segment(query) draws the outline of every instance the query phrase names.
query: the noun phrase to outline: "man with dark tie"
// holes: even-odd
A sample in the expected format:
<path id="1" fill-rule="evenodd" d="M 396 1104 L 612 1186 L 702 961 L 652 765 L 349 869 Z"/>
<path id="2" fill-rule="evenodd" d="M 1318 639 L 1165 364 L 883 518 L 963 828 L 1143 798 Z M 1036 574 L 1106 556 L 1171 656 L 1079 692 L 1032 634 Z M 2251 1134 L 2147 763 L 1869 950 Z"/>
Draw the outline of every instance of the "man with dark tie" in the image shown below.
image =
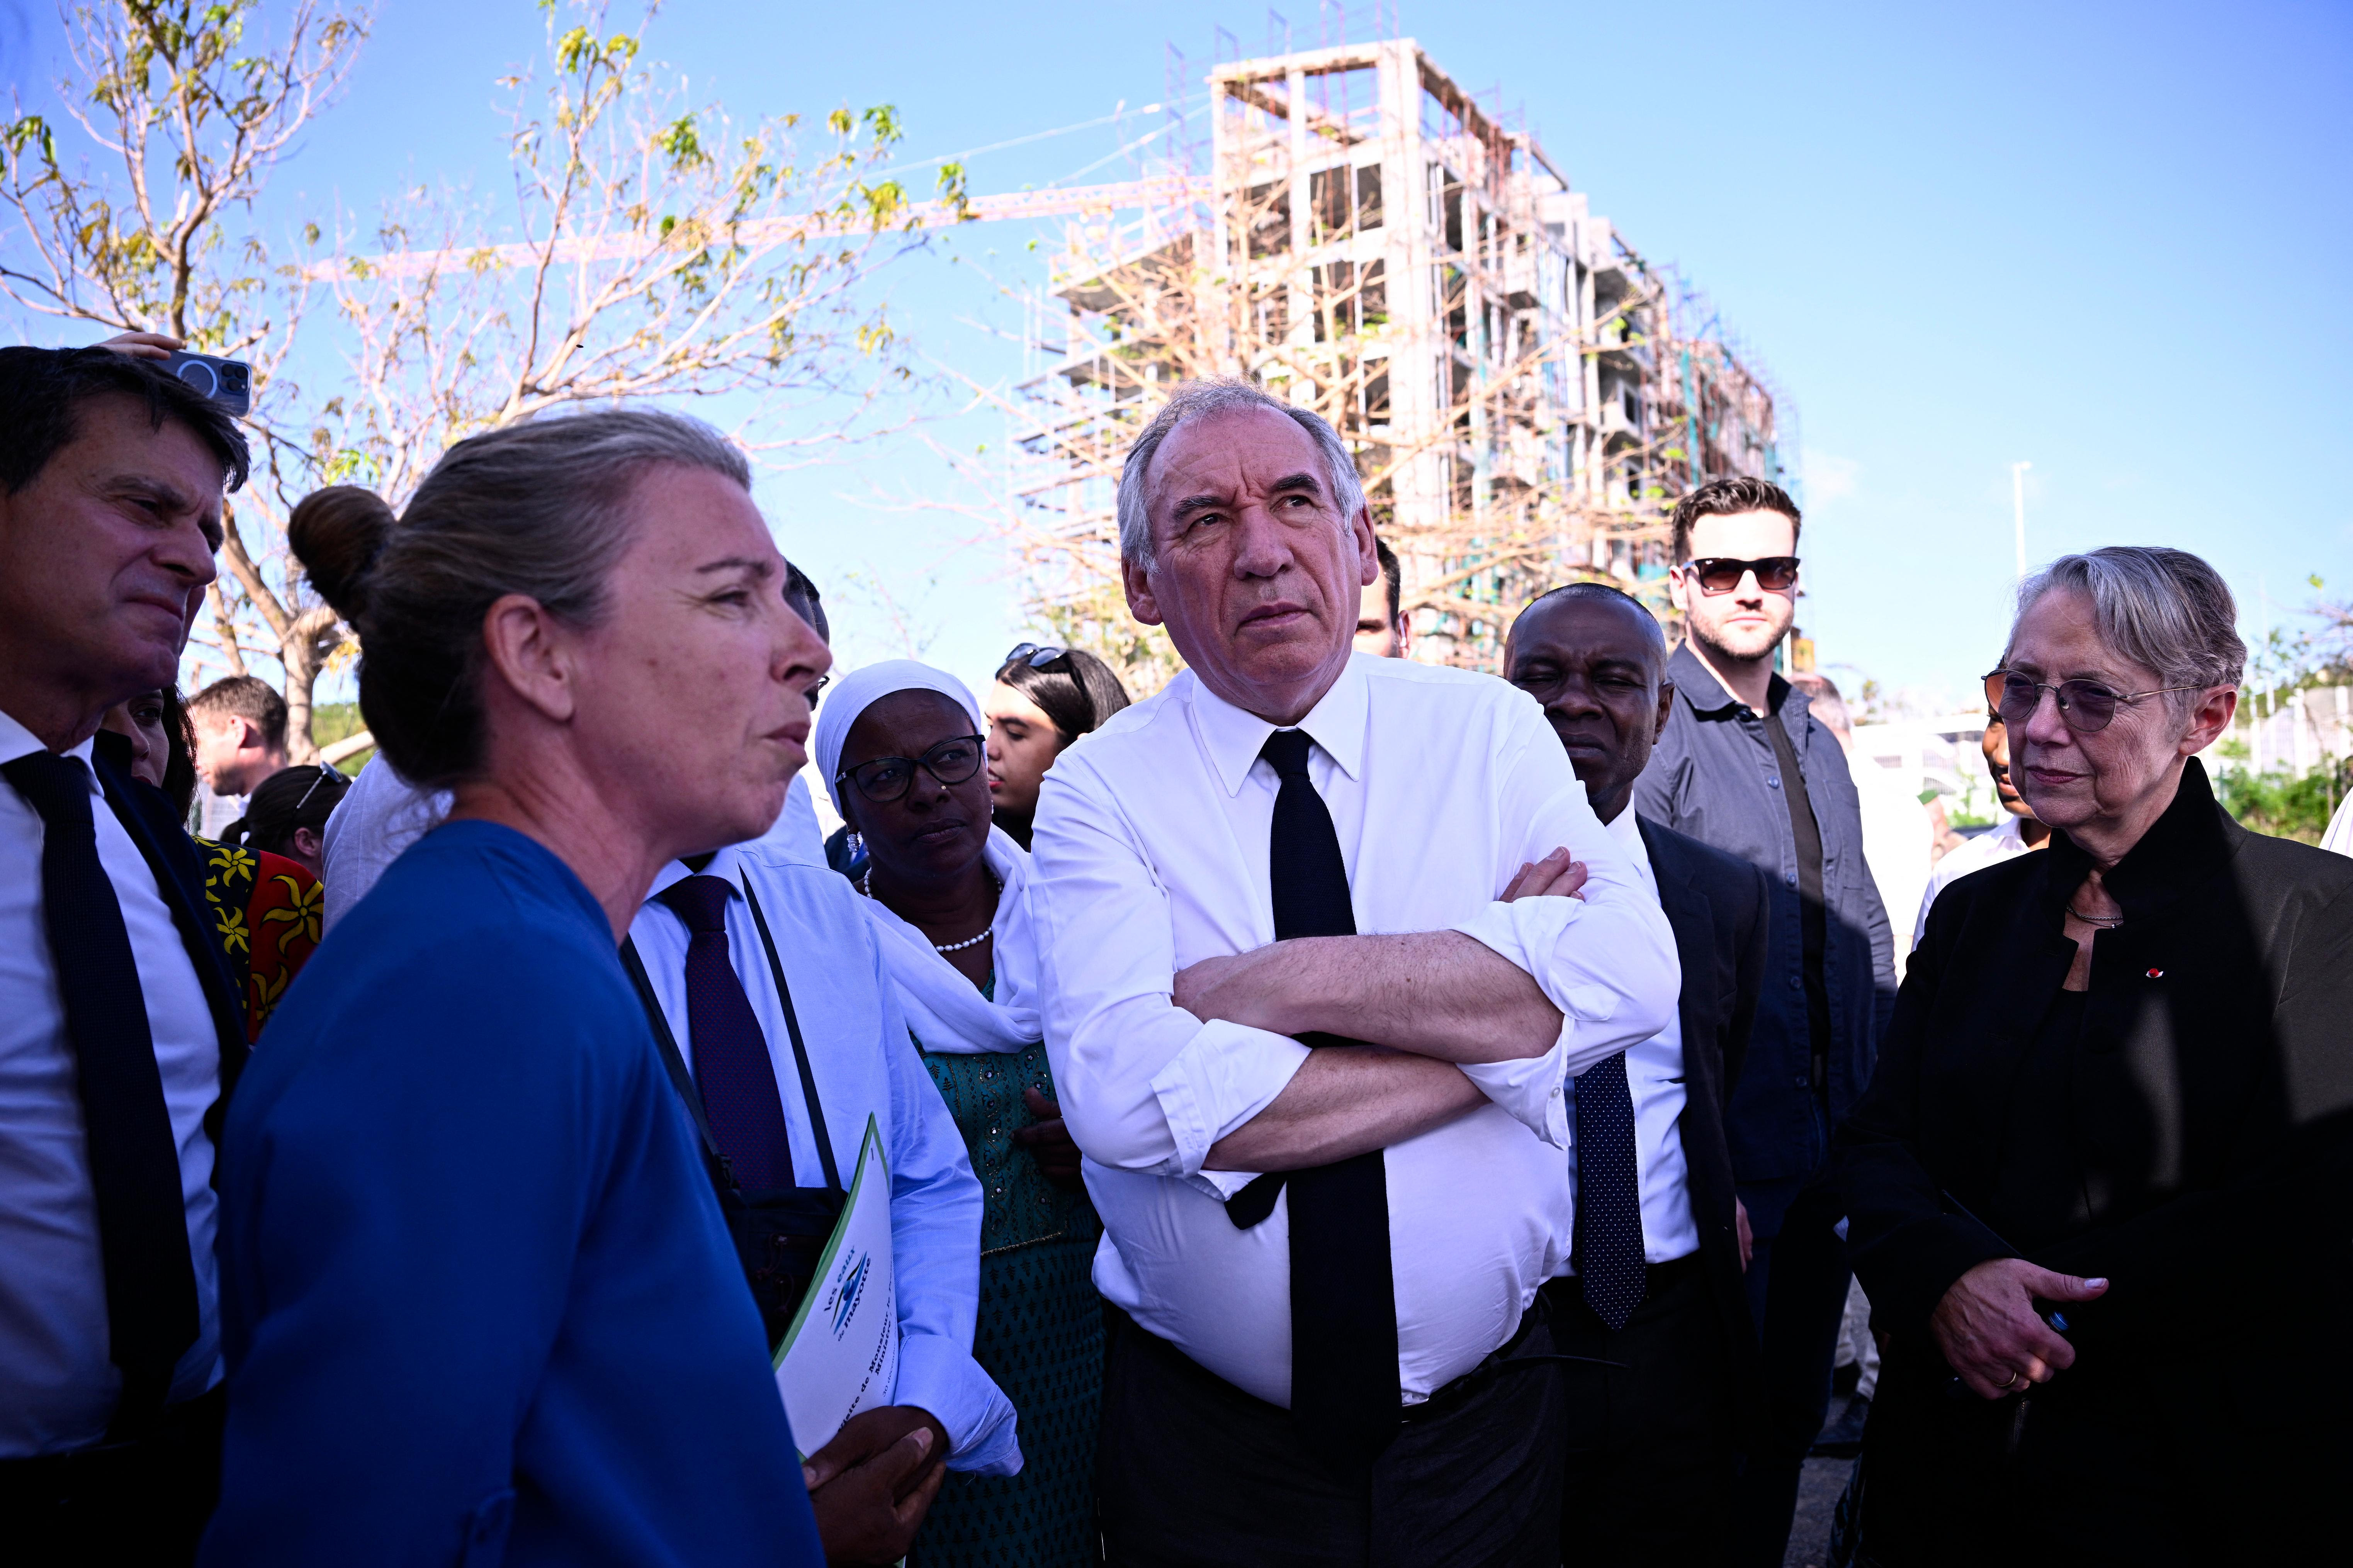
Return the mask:
<path id="1" fill-rule="evenodd" d="M 1377 574 L 1368 511 L 1347 450 L 1324 421 L 1240 383 L 1181 387 L 1127 453 L 1118 497 L 1125 594 L 1138 620 L 1166 626 L 1188 670 L 1065 753 L 1045 777 L 1033 844 L 1048 1051 L 1105 1233 L 1093 1272 L 1109 1313 L 1098 1496 L 1113 1564 L 1557 1564 L 1560 1410 L 1537 1292 L 1568 1257 L 1567 1077 L 1655 1035 L 1673 1016 L 1676 965 L 1667 921 L 1598 820 L 1535 703 L 1493 679 L 1351 652 L 1360 593 Z"/>
<path id="2" fill-rule="evenodd" d="M 830 1563 L 892 1563 L 904 1556 L 948 1468 L 983 1476 L 1008 1476 L 1022 1468 L 1014 1408 L 970 1352 L 978 1305 L 982 1193 L 955 1121 L 921 1063 L 882 953 L 852 884 L 818 862 L 798 837 L 775 834 L 658 871 L 622 954 L 699 1141 L 773 1346 L 784 1338 L 848 1194 L 871 1118 L 886 1162 L 899 1342 L 895 1384 L 833 1433 L 802 1434 L 812 1508 Z"/>
<path id="3" fill-rule="evenodd" d="M 132 778 L 121 737 L 98 732 L 109 707 L 174 681 L 186 631 L 215 574 L 224 497 L 246 478 L 248 447 L 229 416 L 146 361 L 103 350 L 0 349 L 0 1514 L 12 1563 L 189 1562 L 216 1489 L 223 1409 L 213 1166 L 221 1103 L 245 1056 L 242 1001 L 209 934 L 205 866 L 163 793 Z"/>
<path id="4" fill-rule="evenodd" d="M 1569 1175 L 1577 1206 L 1573 1270 L 1547 1285 L 1556 1349 L 1584 1359 L 1563 1363 L 1567 1427 L 1564 1526 L 1578 1542 L 1578 1568 L 1713 1566 L 1722 1560 L 1740 1428 L 1757 1415 L 1755 1342 L 1742 1282 L 1747 1247 L 1722 1118 L 1754 1020 L 1767 956 L 1768 894 L 1762 874 L 1742 860 L 1636 816 L 1630 796 L 1674 700 L 1663 631 L 1649 610 L 1613 586 L 1581 582 L 1541 596 L 1522 611 L 1505 644 L 1506 679 L 1540 702 L 1599 817 L 1622 846 L 1673 928 L 1683 983 L 1675 1018 L 1655 1037 L 1590 1068 L 1575 1080 Z"/>

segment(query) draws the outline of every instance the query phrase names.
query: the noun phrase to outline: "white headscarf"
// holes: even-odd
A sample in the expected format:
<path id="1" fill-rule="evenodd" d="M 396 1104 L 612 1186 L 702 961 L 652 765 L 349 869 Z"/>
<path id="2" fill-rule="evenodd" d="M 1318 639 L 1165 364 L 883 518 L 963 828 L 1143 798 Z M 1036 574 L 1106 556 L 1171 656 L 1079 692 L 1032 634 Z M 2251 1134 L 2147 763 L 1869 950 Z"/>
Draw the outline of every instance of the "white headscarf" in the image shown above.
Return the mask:
<path id="1" fill-rule="evenodd" d="M 926 935 L 872 899 L 864 900 L 913 1033 L 925 1050 L 952 1054 L 1017 1053 L 1040 1040 L 1038 946 L 1029 904 L 1029 856 L 1002 830 L 991 827 L 986 850 L 987 863 L 1002 885 L 994 919 L 994 1002 L 938 953 Z M 814 742 L 819 769 L 839 810 L 841 787 L 835 782 L 848 733 L 865 709 L 887 695 L 912 689 L 936 691 L 958 704 L 972 720 L 975 733 L 986 735 L 987 728 L 971 691 L 955 677 L 914 660 L 892 660 L 858 669 L 828 691 L 820 707 Z"/>
<path id="2" fill-rule="evenodd" d="M 988 727 L 970 689 L 955 676 L 913 659 L 897 659 L 864 667 L 841 679 L 823 695 L 813 736 L 817 761 L 837 812 L 840 812 L 841 795 L 837 778 L 842 749 L 857 719 L 878 700 L 902 690 L 932 690 L 948 698 L 964 710 L 973 724 L 973 733 L 986 736 Z"/>

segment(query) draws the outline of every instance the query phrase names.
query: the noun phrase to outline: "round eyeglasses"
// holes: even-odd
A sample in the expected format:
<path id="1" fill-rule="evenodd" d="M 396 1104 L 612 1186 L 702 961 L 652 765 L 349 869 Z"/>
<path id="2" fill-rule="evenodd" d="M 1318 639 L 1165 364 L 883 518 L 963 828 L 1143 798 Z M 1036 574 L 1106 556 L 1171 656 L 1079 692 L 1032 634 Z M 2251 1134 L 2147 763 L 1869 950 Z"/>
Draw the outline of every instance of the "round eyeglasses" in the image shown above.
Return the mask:
<path id="1" fill-rule="evenodd" d="M 875 758 L 839 773 L 834 783 L 853 784 L 863 797 L 877 804 L 887 804 L 906 795 L 919 767 L 944 786 L 952 786 L 970 780 L 985 762 L 985 740 L 977 734 L 949 738 L 927 749 L 919 759 L 897 756 Z"/>

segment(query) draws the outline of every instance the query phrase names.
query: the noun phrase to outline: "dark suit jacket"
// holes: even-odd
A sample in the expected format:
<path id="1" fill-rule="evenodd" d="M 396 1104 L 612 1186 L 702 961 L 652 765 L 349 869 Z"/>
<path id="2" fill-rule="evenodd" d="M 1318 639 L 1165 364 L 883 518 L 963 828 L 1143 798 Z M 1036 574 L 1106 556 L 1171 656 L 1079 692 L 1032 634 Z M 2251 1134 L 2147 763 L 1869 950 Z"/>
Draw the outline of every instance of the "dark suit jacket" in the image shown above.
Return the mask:
<path id="1" fill-rule="evenodd" d="M 1686 1161 L 1688 1194 L 1701 1240 L 1701 1256 L 1736 1373 L 1736 1405 L 1745 1424 L 1757 1415 L 1756 1342 L 1743 1289 L 1735 1211 L 1735 1174 L 1725 1127 L 1725 1110 L 1741 1070 L 1757 1006 L 1769 942 L 1769 890 L 1763 874 L 1745 860 L 1639 816 L 1637 825 L 1659 886 L 1661 902 L 1674 934 L 1683 975 L 1679 1005 L 1686 1100 L 1679 1129 Z"/>
<path id="2" fill-rule="evenodd" d="M 2113 1281 L 2105 1299 L 2066 1308 L 2081 1370 L 2095 1357 L 2155 1386 L 2228 1388 L 2212 1439 L 2245 1454 L 2323 1417 L 2342 1430 L 2353 1363 L 2353 859 L 2245 831 L 2222 812 L 2193 759 L 2170 808 L 2104 880 L 2126 918 L 2097 936 L 2068 1110 L 2090 1223 L 2027 1252 L 2047 1268 Z M 1846 1189 L 1854 1268 L 1897 1349 L 1927 1342 L 1926 1320 L 1951 1283 L 1981 1260 L 2014 1255 L 1998 1191 L 2012 1076 L 2067 973 L 2074 947 L 2062 933 L 2062 910 L 2092 863 L 2062 832 L 2048 847 L 1960 879 L 1938 897 L 1911 964 L 1871 1089 L 1838 1134 L 1837 1176 Z"/>
<path id="3" fill-rule="evenodd" d="M 206 1126 L 217 1149 L 227 1099 L 247 1056 L 244 998 L 211 932 L 212 915 L 206 895 L 206 873 L 193 840 L 162 792 L 132 775 L 126 740 L 101 730 L 92 749 L 92 766 L 110 806 L 153 873 L 157 889 L 168 908 L 203 988 L 220 1042 L 222 1095 L 205 1117 Z"/>

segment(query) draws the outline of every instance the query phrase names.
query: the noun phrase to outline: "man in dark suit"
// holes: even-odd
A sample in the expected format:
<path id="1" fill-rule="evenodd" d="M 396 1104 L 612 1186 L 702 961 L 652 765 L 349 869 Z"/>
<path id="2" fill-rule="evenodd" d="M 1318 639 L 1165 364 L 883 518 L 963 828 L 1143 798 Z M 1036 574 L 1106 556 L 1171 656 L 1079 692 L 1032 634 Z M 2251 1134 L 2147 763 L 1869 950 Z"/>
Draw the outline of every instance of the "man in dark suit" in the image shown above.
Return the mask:
<path id="1" fill-rule="evenodd" d="M 1661 902 L 1675 937 L 1683 981 L 1675 1026 L 1578 1077 L 1570 1178 L 1578 1190 L 1573 1268 L 1547 1287 L 1556 1349 L 1588 1360 L 1567 1363 L 1568 1457 L 1564 1501 L 1564 1552 L 1584 1564 L 1715 1564 L 1722 1558 L 1740 1436 L 1757 1419 L 1756 1342 L 1742 1282 L 1749 1247 L 1722 1120 L 1755 1016 L 1767 953 L 1768 896 L 1762 874 L 1742 860 L 1634 815 L 1631 792 L 1673 703 L 1663 631 L 1650 612 L 1614 587 L 1580 583 L 1543 595 L 1521 613 L 1505 646 L 1507 679 L 1542 702 L 1599 818 L 1620 837 Z"/>
<path id="2" fill-rule="evenodd" d="M 174 681 L 186 630 L 216 571 L 224 493 L 243 480 L 248 449 L 228 416 L 153 364 L 119 353 L 0 348 L 0 1503 L 13 1563 L 190 1562 L 216 1485 L 222 1412 L 212 1160 L 223 1100 L 245 1055 L 242 1003 L 210 933 L 203 866 L 163 793 L 133 778 L 121 736 L 97 733 L 110 706 Z"/>

